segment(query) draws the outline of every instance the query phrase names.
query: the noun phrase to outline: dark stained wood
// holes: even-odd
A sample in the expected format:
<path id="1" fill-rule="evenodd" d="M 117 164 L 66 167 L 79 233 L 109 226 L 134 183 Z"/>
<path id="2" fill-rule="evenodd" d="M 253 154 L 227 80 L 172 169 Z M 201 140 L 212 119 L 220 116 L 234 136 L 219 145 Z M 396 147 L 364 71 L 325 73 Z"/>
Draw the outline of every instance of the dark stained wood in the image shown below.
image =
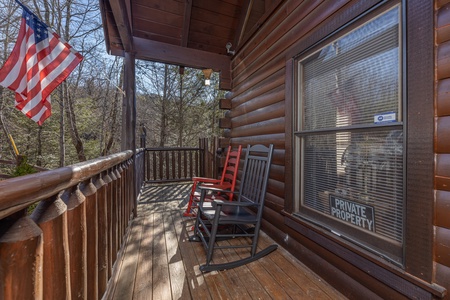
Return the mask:
<path id="1" fill-rule="evenodd" d="M 438 9 L 447 4 L 450 3 L 450 1 L 448 0 L 437 0 L 435 1 L 436 5 L 437 10 Z"/>
<path id="2" fill-rule="evenodd" d="M 263 88 L 258 91 L 262 94 L 253 94 L 253 97 L 249 99 L 244 103 L 240 103 L 240 101 L 233 101 L 234 106 L 235 108 L 230 112 L 229 117 L 236 117 L 255 110 L 284 100 L 284 85 L 277 86 L 273 89 L 269 90 L 270 84 L 268 85 L 266 93 L 262 93 Z M 281 70 L 275 77 L 282 76 L 284 70 Z M 278 83 L 276 79 L 271 78 L 269 78 L 274 80 L 270 82 Z M 242 98 L 237 100 L 243 100 Z"/>
<path id="3" fill-rule="evenodd" d="M 145 161 L 146 166 L 143 168 L 147 170 L 144 180 L 148 182 L 165 182 L 188 181 L 195 176 L 203 176 L 203 167 L 202 165 L 205 158 L 201 148 L 146 148 L 145 150 L 147 159 Z"/>
<path id="4" fill-rule="evenodd" d="M 112 266 L 114 261 L 112 257 L 113 248 L 112 243 L 112 221 L 113 209 L 112 205 L 113 193 L 113 183 L 112 185 L 113 180 L 109 170 L 103 173 L 103 179 L 105 183 L 106 193 L 106 218 L 107 216 L 106 223 L 106 232 L 105 232 L 107 240 L 107 278 L 110 279 L 112 272 Z"/>
<path id="5" fill-rule="evenodd" d="M 173 185 L 146 185 L 144 191 L 145 197 L 140 200 L 138 217 L 132 223 L 121 262 L 113 276 L 114 283 L 109 286 L 114 292 L 108 291 L 106 299 L 248 299 L 299 299 L 297 297 L 317 299 L 345 299 L 342 295 L 325 283 L 301 263 L 281 248 L 267 256 L 253 263 L 233 269 L 219 272 L 201 273 L 198 268 L 205 260 L 205 253 L 200 243 L 188 242 L 188 237 L 192 232 L 193 219 L 182 217 L 184 199 L 188 196 L 191 184 Z M 227 249 L 213 259 L 222 262 L 234 259 L 246 249 L 231 250 Z M 263 232 L 260 239 L 261 247 L 272 242 Z M 229 243 L 227 240 L 219 243 Z"/>
<path id="6" fill-rule="evenodd" d="M 436 241 L 434 246 L 435 248 L 434 256 L 435 262 L 444 265 L 449 266 L 450 264 L 450 252 L 447 245 L 449 245 L 450 243 L 450 228 L 440 227 L 435 227 L 436 229 Z"/>
<path id="7" fill-rule="evenodd" d="M 444 116 L 438 118 L 436 124 L 436 131 L 435 152 L 438 153 L 450 153 L 450 116 Z"/>
<path id="8" fill-rule="evenodd" d="M 447 79 L 439 80 L 437 84 L 436 106 L 436 113 L 438 117 L 445 116 L 450 116 L 450 78 Z"/>
<path id="9" fill-rule="evenodd" d="M 450 40 L 450 9 L 449 4 L 446 4 L 446 5 L 439 8 L 437 12 L 436 23 L 436 42 L 438 43 L 442 43 Z"/>
<path id="10" fill-rule="evenodd" d="M 446 287 L 450 287 L 450 260 L 448 246 L 450 244 L 449 233 L 450 225 L 448 215 L 450 184 L 450 152 L 448 140 L 448 120 L 450 113 L 449 98 L 448 93 L 450 84 L 449 57 L 449 45 L 450 33 L 448 29 L 450 24 L 449 13 L 450 4 L 446 1 L 435 1 L 437 10 L 435 27 L 436 31 L 437 53 L 437 64 L 436 71 L 437 83 L 435 101 L 436 105 L 435 136 L 435 180 L 434 184 L 436 189 L 435 194 L 435 213 L 434 230 L 435 234 L 434 247 L 434 257 L 435 281 L 439 284 Z"/>
<path id="11" fill-rule="evenodd" d="M 284 163 L 285 169 L 285 180 L 284 178 L 285 186 L 285 211 L 292 213 L 294 209 L 295 202 L 294 197 L 294 188 L 295 184 L 291 178 L 294 178 L 293 151 L 293 122 L 298 117 L 298 113 L 294 111 L 294 94 L 296 90 L 295 85 L 295 78 L 298 76 L 294 76 L 294 60 L 292 58 L 286 61 L 285 74 L 285 121 L 286 119 L 285 128 L 286 139 L 285 154 L 286 159 Z"/>
<path id="12" fill-rule="evenodd" d="M 436 74 L 434 54 L 434 7 L 433 3 L 416 0 L 411 0 L 406 7 L 407 19 L 407 49 L 411 49 L 408 53 L 407 58 L 408 74 L 414 74 L 414 76 L 408 76 L 407 89 L 408 100 L 407 117 L 407 127 L 408 137 L 406 146 L 407 150 L 406 195 L 407 203 L 405 212 L 407 217 L 405 224 L 407 229 L 405 235 L 405 270 L 409 273 L 428 282 L 432 282 L 433 274 L 433 242 L 434 190 L 434 180 L 432 176 L 423 176 L 423 174 L 434 174 L 434 160 L 433 137 L 430 133 L 434 131 L 434 83 L 430 81 L 425 82 L 427 78 L 432 78 Z M 419 236 L 421 243 L 416 243 Z"/>
<path id="13" fill-rule="evenodd" d="M 114 15 L 114 19 L 117 20 L 116 25 L 119 32 L 120 38 L 122 43 L 121 44 L 123 48 L 126 52 L 132 51 L 132 44 L 131 33 L 130 22 L 128 18 L 127 11 L 125 4 L 125 2 L 116 0 L 109 1 L 112 11 Z"/>
<path id="14" fill-rule="evenodd" d="M 0 267 L 2 279 L 2 283 L 0 286 L 0 299 L 43 299 L 43 291 L 42 272 L 44 268 L 43 263 L 43 235 L 42 230 L 28 217 L 24 217 L 14 222 L 9 228 L 0 238 Z M 3 220 L 2 226 L 6 225 Z M 17 259 L 10 259 L 14 257 Z M 17 261 L 19 257 L 21 260 Z"/>
<path id="15" fill-rule="evenodd" d="M 362 257 L 358 257 L 346 247 L 347 242 L 331 239 L 327 239 L 323 236 L 317 233 L 317 228 L 302 225 L 293 218 L 289 217 L 285 223 L 300 232 L 313 242 L 321 244 L 324 248 L 315 250 L 321 252 L 325 250 L 331 252 L 327 257 L 333 260 L 337 258 L 332 256 L 336 255 L 341 258 L 346 256 L 346 259 L 338 262 L 339 267 L 341 271 L 356 273 L 364 270 L 358 277 L 354 277 L 354 279 L 363 283 L 365 287 L 370 289 L 378 294 L 381 298 L 410 298 L 414 297 L 423 298 L 432 298 L 433 296 L 442 297 L 445 293 L 445 289 L 439 286 L 433 284 L 429 284 L 421 280 L 417 280 L 417 277 L 409 275 L 402 270 L 393 268 L 390 273 L 375 262 L 370 256 Z M 378 281 L 369 280 L 368 274 L 377 277 Z M 309 241 L 300 239 L 305 246 Z"/>
<path id="16" fill-rule="evenodd" d="M 67 207 L 61 199 L 58 198 L 53 201 L 41 201 L 33 212 L 31 217 L 41 229 L 43 234 L 43 259 L 44 265 L 42 269 L 43 294 L 46 299 L 70 299 L 70 273 L 69 269 L 70 265 L 69 259 L 67 225 Z"/>
<path id="17" fill-rule="evenodd" d="M 106 188 L 106 184 L 101 176 L 95 179 L 94 184 L 96 188 L 98 211 L 98 218 L 97 222 L 98 228 L 98 297 L 101 298 L 105 291 L 108 279 L 108 240 L 107 207 Z"/>
<path id="18" fill-rule="evenodd" d="M 71 291 L 71 295 L 77 295 L 83 299 L 87 299 L 87 245 L 86 222 L 86 206 L 85 197 L 78 187 L 71 188 L 71 190 L 65 202 L 67 206 L 67 227 L 73 229 L 68 232 L 68 238 L 70 257 L 70 271 Z"/>
<path id="19" fill-rule="evenodd" d="M 90 177 L 94 173 L 96 174 L 110 168 L 122 160 L 132 155 L 131 151 L 127 151 L 110 155 L 106 161 L 104 158 L 99 158 L 75 165 L 47 171 L 9 179 L 10 180 L 0 181 L 0 218 L 3 218 L 18 211 L 20 211 L 32 204 L 40 200 L 45 199 L 64 189 L 72 186 Z M 21 187 L 19 190 L 17 187 Z"/>
<path id="20" fill-rule="evenodd" d="M 259 71 L 255 73 L 250 76 L 246 76 L 245 80 L 242 80 L 238 85 L 235 79 L 239 76 L 233 72 L 233 92 L 232 90 L 233 97 L 236 97 L 242 93 L 247 92 L 257 84 L 261 83 L 262 86 L 262 81 L 266 80 L 268 81 L 269 74 L 272 74 L 284 68 L 285 60 L 282 56 L 265 63 L 264 64 Z M 257 90 L 252 90 L 253 93 L 257 93 Z M 234 98 L 232 101 L 234 105 Z M 244 75 L 248 75 L 247 73 L 243 74 Z M 251 97 L 247 98 L 251 100 Z"/>
<path id="21" fill-rule="evenodd" d="M 121 146 L 122 151 L 129 150 L 135 151 L 136 147 L 136 134 L 134 129 L 136 128 L 136 97 L 135 92 L 136 88 L 135 83 L 135 54 L 126 51 L 124 61 L 124 94 L 122 102 L 122 119 Z"/>
<path id="22" fill-rule="evenodd" d="M 283 116 L 277 118 L 266 120 L 268 121 L 262 121 L 258 123 L 255 123 L 234 128 L 231 132 L 229 136 L 230 137 L 248 136 L 257 135 L 269 134 L 278 133 L 284 133 L 285 121 L 284 115 Z"/>
<path id="23" fill-rule="evenodd" d="M 284 133 L 280 134 L 270 134 L 258 136 L 243 137 L 235 138 L 232 139 L 233 143 L 238 144 L 245 145 L 249 144 L 253 145 L 254 144 L 258 144 L 258 143 L 267 145 L 270 144 L 274 144 L 275 149 L 276 148 L 282 148 L 284 147 L 284 143 L 285 135 Z"/>
<path id="24" fill-rule="evenodd" d="M 437 79 L 444 79 L 450 77 L 450 41 L 448 41 L 438 45 L 437 50 L 436 48 L 437 54 L 437 66 L 436 70 L 437 74 Z"/>
<path id="25" fill-rule="evenodd" d="M 231 119 L 226 117 L 224 118 L 220 118 L 219 121 L 219 128 L 231 128 Z"/>
<path id="26" fill-rule="evenodd" d="M 137 59 L 142 59 L 170 63 L 168 64 L 183 65 L 189 67 L 201 69 L 206 68 L 211 68 L 216 72 L 220 72 L 220 89 L 229 89 L 232 87 L 227 84 L 227 80 L 231 78 L 230 71 L 230 59 L 228 56 L 221 54 L 217 54 L 205 51 L 168 44 L 156 41 L 151 41 L 138 37 L 134 37 L 133 41 Z"/>
<path id="27" fill-rule="evenodd" d="M 436 283 L 442 286 L 450 286 L 450 267 L 437 263 L 435 264 L 436 272 Z M 448 296 L 448 290 L 447 292 L 447 298 Z"/>
<path id="28" fill-rule="evenodd" d="M 283 101 L 279 101 L 279 102 L 265 106 L 255 110 L 248 113 L 231 119 L 232 128 L 243 126 L 247 124 L 252 124 L 266 120 L 284 117 L 285 114 L 284 103 Z"/>
<path id="29" fill-rule="evenodd" d="M 127 202 L 119 202 L 115 211 L 125 212 L 128 221 L 133 208 L 132 190 L 142 183 L 142 172 L 137 172 L 136 183 L 132 182 L 133 177 L 128 174 L 115 175 L 113 171 L 119 163 L 125 160 L 124 168 L 119 169 L 124 173 L 129 172 L 135 168 L 131 158 L 131 150 L 120 153 L 55 170 L 43 172 L 47 177 L 31 175 L 19 178 L 20 190 L 16 191 L 7 188 L 0 191 L 9 199 L 35 197 L 30 203 L 40 201 L 30 218 L 21 210 L 0 219 L 0 254 L 8 257 L 7 262 L 2 255 L 0 281 L 7 284 L 7 290 L 0 289 L 0 299 L 97 299 L 103 297 L 103 292 L 99 290 L 99 281 L 103 281 L 105 290 L 107 280 L 112 274 L 111 268 L 115 261 L 110 260 L 110 252 L 116 253 L 118 249 L 113 249 L 109 238 L 115 226 L 109 223 L 113 221 L 114 214 L 108 217 L 112 207 L 108 205 L 108 193 L 113 198 L 113 191 L 120 191 L 120 197 L 127 199 Z M 3 214 L 17 210 L 13 202 L 11 207 L 5 201 Z M 0 184 L 13 185 L 15 180 L 6 180 Z M 137 156 L 142 166 L 142 151 L 139 151 Z M 36 185 L 40 185 L 44 191 L 35 192 Z M 117 186 L 124 185 L 116 189 L 108 189 L 108 185 Z M 65 173 L 71 173 L 70 178 L 65 178 Z M 102 261 L 99 273 L 98 261 Z M 116 224 L 121 217 L 115 217 Z M 99 175 L 106 180 L 101 182 Z M 49 198 L 42 198 L 49 193 Z M 121 232 L 126 233 L 126 226 Z M 122 221 L 121 225 L 129 222 Z M 93 183 L 97 184 L 97 189 Z M 121 240 L 121 236 L 116 237 Z"/>
<path id="30" fill-rule="evenodd" d="M 87 253 L 86 251 L 87 259 L 87 294 L 94 299 L 98 299 L 98 229 L 98 221 L 97 212 L 98 210 L 97 205 L 96 188 L 92 180 L 90 180 L 81 185 L 80 189 L 86 199 L 85 198 L 86 206 L 86 222 L 87 248 Z"/>
<path id="31" fill-rule="evenodd" d="M 450 177 L 450 154 L 437 154 L 436 157 L 436 175 L 437 177 L 448 178 Z M 447 185 L 447 190 L 450 190 L 450 189 Z"/>
<path id="32" fill-rule="evenodd" d="M 436 191 L 436 217 L 434 223 L 434 225 L 445 228 L 450 228 L 450 218 L 447 216 L 450 216 L 450 192 L 446 191 L 445 191 L 440 190 Z"/>
<path id="33" fill-rule="evenodd" d="M 222 99 L 220 99 L 219 102 L 219 108 L 224 110 L 229 109 L 233 108 L 232 107 L 231 100 L 226 98 Z"/>

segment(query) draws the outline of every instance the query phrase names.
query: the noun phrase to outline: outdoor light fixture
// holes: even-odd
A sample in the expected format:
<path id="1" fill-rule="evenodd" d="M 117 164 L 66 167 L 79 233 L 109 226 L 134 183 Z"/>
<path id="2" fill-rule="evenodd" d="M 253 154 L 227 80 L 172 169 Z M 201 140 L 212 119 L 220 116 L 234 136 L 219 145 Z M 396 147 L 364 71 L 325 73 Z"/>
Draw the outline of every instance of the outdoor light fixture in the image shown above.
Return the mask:
<path id="1" fill-rule="evenodd" d="M 231 50 L 232 46 L 231 42 L 228 42 L 225 47 L 226 47 L 227 51 L 227 54 L 233 55 L 235 54 L 235 50 Z"/>
<path id="2" fill-rule="evenodd" d="M 204 75 L 205 79 L 205 85 L 209 86 L 210 84 L 210 77 L 213 71 L 212 69 L 203 69 L 202 71 Z"/>

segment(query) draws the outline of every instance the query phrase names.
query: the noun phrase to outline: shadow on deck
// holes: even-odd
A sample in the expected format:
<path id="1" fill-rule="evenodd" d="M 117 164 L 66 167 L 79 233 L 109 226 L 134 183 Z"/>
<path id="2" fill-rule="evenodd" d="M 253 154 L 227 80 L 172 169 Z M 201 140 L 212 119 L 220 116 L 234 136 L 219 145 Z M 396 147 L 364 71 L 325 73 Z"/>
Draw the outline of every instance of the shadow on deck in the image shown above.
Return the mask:
<path id="1" fill-rule="evenodd" d="M 138 217 L 132 222 L 120 257 L 117 261 L 114 274 L 109 283 L 105 299 L 251 299 L 347 299 L 282 248 L 255 262 L 230 270 L 203 274 L 198 267 L 205 262 L 205 251 L 200 243 L 189 242 L 188 237 L 192 233 L 193 219 L 181 216 L 187 200 L 191 184 L 146 185 L 138 204 Z M 223 251 L 222 255 L 215 255 L 215 259 L 223 263 L 240 255 L 239 251 L 249 251 L 245 249 Z M 261 246 L 274 243 L 268 236 L 262 233 L 259 242 Z M 240 242 L 236 240 L 223 242 Z"/>

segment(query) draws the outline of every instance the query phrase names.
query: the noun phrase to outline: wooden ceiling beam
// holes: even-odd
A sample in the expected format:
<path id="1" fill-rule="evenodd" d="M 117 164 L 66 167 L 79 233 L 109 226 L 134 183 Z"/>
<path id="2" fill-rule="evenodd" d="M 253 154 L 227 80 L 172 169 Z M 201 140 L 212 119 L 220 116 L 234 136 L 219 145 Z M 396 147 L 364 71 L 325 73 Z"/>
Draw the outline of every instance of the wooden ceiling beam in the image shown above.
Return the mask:
<path id="1" fill-rule="evenodd" d="M 220 72 L 220 88 L 226 90 L 231 89 L 231 60 L 229 56 L 194 49 L 148 40 L 142 38 L 134 37 L 133 39 L 134 51 L 136 54 L 136 59 L 140 59 L 165 63 L 199 69 L 211 68 L 216 72 Z"/>
<path id="2" fill-rule="evenodd" d="M 240 46 L 245 30 L 251 11 L 251 8 L 253 4 L 253 0 L 245 0 L 243 3 L 240 16 L 239 19 L 238 28 L 237 26 L 233 47 L 234 45 L 234 49 L 236 49 Z"/>
<path id="3" fill-rule="evenodd" d="M 132 36 L 132 32 L 131 25 L 129 17 L 130 13 L 129 11 L 131 8 L 129 0 L 111 0 L 109 1 L 114 17 L 117 26 L 124 50 L 127 52 L 131 52 L 133 49 L 132 40 L 133 42 Z"/>
<path id="4" fill-rule="evenodd" d="M 184 15 L 183 28 L 181 40 L 182 41 L 181 44 L 182 47 L 187 47 L 188 43 L 189 33 L 191 17 L 192 5 L 193 0 L 185 0 L 185 6 Z"/>

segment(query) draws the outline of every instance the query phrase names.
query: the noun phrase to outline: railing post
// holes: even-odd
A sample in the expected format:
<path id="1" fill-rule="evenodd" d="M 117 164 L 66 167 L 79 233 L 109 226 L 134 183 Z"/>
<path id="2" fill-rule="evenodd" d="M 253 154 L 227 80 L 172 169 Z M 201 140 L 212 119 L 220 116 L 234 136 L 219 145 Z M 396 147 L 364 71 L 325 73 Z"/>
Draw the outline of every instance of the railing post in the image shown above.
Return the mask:
<path id="1" fill-rule="evenodd" d="M 43 293 L 46 299 L 71 299 L 70 288 L 70 271 L 68 235 L 67 218 L 67 206 L 58 195 L 51 198 L 41 201 L 32 213 L 31 217 L 41 229 L 43 233 L 43 260 L 45 264 L 42 270 L 43 274 Z"/>
<path id="2" fill-rule="evenodd" d="M 66 191 L 66 198 L 65 202 L 67 206 L 67 222 L 69 230 L 68 234 L 68 238 L 70 258 L 70 266 L 71 294 L 74 298 L 78 296 L 84 299 L 87 299 L 87 244 L 86 221 L 86 204 L 85 197 L 79 189 L 78 185 L 71 188 Z"/>
<path id="3" fill-rule="evenodd" d="M 116 175 L 116 167 L 113 167 L 110 171 L 110 176 L 112 180 L 111 186 L 111 193 L 110 202 L 112 207 L 111 224 L 111 259 L 113 265 L 116 260 L 118 248 L 118 219 L 117 215 L 118 207 L 117 203 L 118 195 L 118 178 Z"/>
<path id="4" fill-rule="evenodd" d="M 112 206 L 112 179 L 110 175 L 110 170 L 108 170 L 103 173 L 103 179 L 105 183 L 105 187 L 106 191 L 105 195 L 106 199 L 106 217 L 107 215 L 106 224 L 106 228 L 105 235 L 106 233 L 107 250 L 106 248 L 107 254 L 107 279 L 111 278 L 112 270 L 112 240 L 112 213 L 113 215 Z"/>
<path id="5" fill-rule="evenodd" d="M 104 297 L 107 286 L 107 281 L 112 275 L 112 266 L 115 261 L 130 220 L 133 203 L 143 172 L 134 172 L 135 160 L 131 159 L 132 151 L 124 152 L 62 168 L 10 179 L 0 182 L 0 190 L 8 201 L 0 201 L 0 299 L 70 299 L 74 298 L 95 299 Z M 33 203 L 39 203 L 30 217 L 25 216 L 25 212 Z"/>
<path id="6" fill-rule="evenodd" d="M 98 299 L 98 220 L 97 213 L 98 209 L 97 202 L 97 190 L 91 178 L 81 184 L 80 189 L 83 194 L 86 198 L 86 218 L 87 240 L 87 289 L 88 295 L 94 299 Z"/>
<path id="7" fill-rule="evenodd" d="M 108 245 L 107 236 L 107 214 L 106 191 L 106 184 L 103 179 L 100 173 L 94 180 L 94 184 L 97 190 L 97 196 L 98 238 L 98 294 L 99 300 L 105 291 L 108 279 L 107 276 L 107 263 L 108 259 L 107 252 L 107 243 Z"/>
<path id="8" fill-rule="evenodd" d="M 32 294 L 35 299 L 43 300 L 43 256 L 43 232 L 30 217 L 22 217 L 15 221 L 1 220 L 2 228 L 9 227 L 7 231 L 0 237 L 0 268 L 1 279 L 3 282 L 0 286 L 0 299 L 28 299 Z M 15 256 L 15 260 L 10 258 Z"/>

